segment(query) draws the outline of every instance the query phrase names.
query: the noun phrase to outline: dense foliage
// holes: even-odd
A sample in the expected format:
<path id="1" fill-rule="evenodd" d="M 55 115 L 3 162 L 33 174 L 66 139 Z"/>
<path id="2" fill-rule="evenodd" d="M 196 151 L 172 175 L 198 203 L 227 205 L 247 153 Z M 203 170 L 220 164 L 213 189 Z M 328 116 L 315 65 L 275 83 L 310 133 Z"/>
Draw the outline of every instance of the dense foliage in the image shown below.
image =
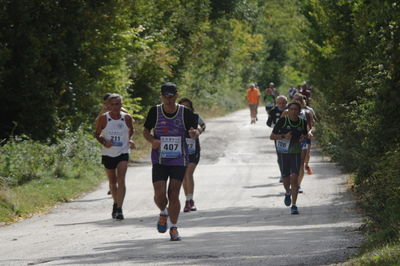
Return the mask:
<path id="1" fill-rule="evenodd" d="M 400 97 L 400 27 L 399 23 L 400 13 L 400 2 L 391 0 L 377 1 L 354 0 L 350 1 L 321 1 L 303 1 L 303 12 L 309 24 L 307 35 L 308 37 L 306 49 L 310 76 L 314 84 L 319 87 L 318 112 L 321 118 L 319 125 L 319 139 L 323 147 L 331 153 L 335 159 L 355 174 L 355 188 L 359 193 L 366 211 L 375 229 L 383 229 L 388 239 L 397 239 L 400 235 L 400 163 L 399 159 L 400 145 L 400 119 L 397 101 Z"/>
<path id="2" fill-rule="evenodd" d="M 139 0 L 135 1 L 83 0 L 24 0 L 16 1 L 0 0 L 0 88 L 5 97 L 0 108 L 0 138 L 24 134 L 35 140 L 54 141 L 67 130 L 74 131 L 82 124 L 91 125 L 101 105 L 101 97 L 105 92 L 112 91 L 122 93 L 127 100 L 126 105 L 139 120 L 149 107 L 159 101 L 159 86 L 166 81 L 173 81 L 178 85 L 181 95 L 198 98 L 200 104 L 206 108 L 217 105 L 227 110 L 238 108 L 243 102 L 244 91 L 249 82 L 258 81 L 262 89 L 271 81 L 279 84 L 284 81 L 282 74 L 296 72 L 290 65 L 294 65 L 301 20 L 297 3 L 293 1 L 229 0 L 222 1 L 210 0 Z"/>

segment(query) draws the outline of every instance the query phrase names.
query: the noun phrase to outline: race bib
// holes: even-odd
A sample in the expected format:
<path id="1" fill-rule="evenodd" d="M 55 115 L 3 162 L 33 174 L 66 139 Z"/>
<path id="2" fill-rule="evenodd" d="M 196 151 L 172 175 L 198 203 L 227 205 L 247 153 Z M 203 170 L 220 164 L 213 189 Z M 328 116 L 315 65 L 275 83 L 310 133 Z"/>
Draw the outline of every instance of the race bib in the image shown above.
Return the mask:
<path id="1" fill-rule="evenodd" d="M 283 153 L 288 153 L 289 149 L 290 141 L 290 139 L 280 139 L 282 140 L 277 140 L 276 143 L 276 147 L 278 152 Z"/>
<path id="2" fill-rule="evenodd" d="M 172 137 L 162 136 L 161 138 L 160 136 L 161 146 L 161 150 L 160 150 L 162 159 L 163 158 L 177 158 L 182 156 L 182 148 L 181 137 L 177 136 L 176 137 Z"/>
<path id="3" fill-rule="evenodd" d="M 118 136 L 113 135 L 112 137 L 111 135 L 112 146 L 121 147 L 123 146 L 123 141 L 122 143 L 121 138 L 122 137 Z"/>
<path id="4" fill-rule="evenodd" d="M 194 154 L 196 151 L 196 140 L 195 140 L 191 138 L 186 138 L 186 142 L 188 147 L 188 150 L 189 154 Z"/>

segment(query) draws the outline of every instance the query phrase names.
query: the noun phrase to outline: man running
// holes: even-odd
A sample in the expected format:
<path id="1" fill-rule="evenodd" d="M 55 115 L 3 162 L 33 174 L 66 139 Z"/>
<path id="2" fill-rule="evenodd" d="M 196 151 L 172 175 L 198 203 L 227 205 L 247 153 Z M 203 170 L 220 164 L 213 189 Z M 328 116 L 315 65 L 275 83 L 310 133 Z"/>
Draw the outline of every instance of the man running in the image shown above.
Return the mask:
<path id="1" fill-rule="evenodd" d="M 277 97 L 276 101 L 276 105 L 269 113 L 268 119 L 266 123 L 268 127 L 270 127 L 274 128 L 276 124 L 287 107 L 287 100 L 286 96 L 282 95 L 281 95 Z M 279 180 L 279 182 L 283 183 L 283 177 L 281 176 Z M 280 167 L 279 160 L 279 155 L 278 158 L 278 164 Z"/>
<path id="2" fill-rule="evenodd" d="M 172 83 L 167 83 L 161 86 L 161 94 L 162 104 L 152 107 L 149 111 L 144 126 L 143 135 L 148 142 L 152 144 L 152 151 L 151 155 L 152 163 L 152 178 L 154 190 L 154 200 L 157 206 L 161 211 L 157 225 L 157 230 L 161 233 L 165 233 L 168 227 L 167 222 L 169 216 L 171 224 L 170 231 L 170 241 L 177 241 L 181 240 L 177 227 L 178 218 L 180 210 L 179 194 L 188 161 L 188 150 L 186 138 L 196 139 L 199 134 L 197 122 L 197 117 L 188 109 L 181 105 L 175 104 L 178 96 L 176 85 Z M 167 181 L 169 177 L 169 183 L 167 189 Z"/>
<path id="3" fill-rule="evenodd" d="M 113 94 L 111 93 L 106 93 L 103 97 L 103 105 L 96 119 L 96 122 L 99 118 L 99 117 L 105 113 L 110 111 L 111 110 L 109 104 L 109 97 Z M 121 107 L 121 111 L 125 113 L 129 113 L 128 112 L 125 108 Z M 111 191 L 110 187 L 106 195 L 111 195 Z"/>
<path id="4" fill-rule="evenodd" d="M 305 96 L 299 93 L 298 93 L 294 95 L 294 101 L 298 102 L 301 106 L 301 110 L 299 116 L 301 118 L 305 120 L 307 124 L 307 129 L 309 138 L 305 139 L 301 144 L 302 148 L 301 159 L 301 165 L 298 179 L 299 187 L 298 191 L 299 193 L 303 193 L 304 192 L 301 186 L 302 181 L 303 181 L 305 169 L 305 163 L 307 160 L 307 165 L 308 167 L 308 162 L 310 158 L 310 149 L 312 134 L 314 123 L 314 119 L 312 113 L 306 107 Z M 308 174 L 312 174 L 312 172 L 308 171 L 307 172 Z M 310 167 L 309 170 L 311 170 Z"/>
<path id="5" fill-rule="evenodd" d="M 247 102 L 249 106 L 251 119 L 251 124 L 252 124 L 256 123 L 257 117 L 257 110 L 259 102 L 260 95 L 260 91 L 255 86 L 255 84 L 251 83 L 253 84 L 250 84 L 248 89 L 247 92 L 247 97 L 246 95 Z"/>
<path id="6" fill-rule="evenodd" d="M 268 114 L 269 114 L 271 110 L 275 107 L 275 98 L 277 98 L 273 95 L 273 91 L 272 89 L 268 87 L 267 89 L 266 87 L 264 100 L 265 104 L 265 108 Z"/>
<path id="7" fill-rule="evenodd" d="M 196 211 L 197 207 L 195 206 L 193 197 L 194 191 L 194 179 L 193 175 L 197 165 L 200 159 L 200 142 L 198 137 L 196 140 L 190 138 L 186 139 L 188 146 L 189 158 L 189 162 L 186 168 L 185 175 L 183 182 L 183 186 L 186 199 L 185 205 L 183 211 L 185 212 Z M 191 100 L 187 98 L 183 98 L 178 102 L 188 108 L 190 111 L 194 112 L 193 104 Z M 198 130 L 200 135 L 205 130 L 206 126 L 199 114 L 193 113 L 197 117 L 198 123 Z"/>
<path id="8" fill-rule="evenodd" d="M 269 87 L 272 91 L 273 96 L 275 96 L 275 98 L 279 96 L 280 94 L 277 88 L 276 88 L 274 83 L 272 82 L 270 82 L 269 85 Z"/>
<path id="9" fill-rule="evenodd" d="M 291 214 L 298 214 L 299 212 L 296 203 L 297 203 L 298 187 L 298 177 L 301 161 L 301 146 L 300 142 L 304 140 L 307 136 L 307 126 L 305 121 L 298 116 L 300 112 L 301 108 L 300 104 L 296 102 L 292 102 L 288 106 L 289 115 L 278 120 L 269 138 L 276 141 L 276 146 L 280 166 L 281 174 L 283 177 L 283 184 L 286 192 L 284 202 L 287 207 L 291 205 Z"/>
<path id="10" fill-rule="evenodd" d="M 134 132 L 133 124 L 134 122 L 133 118 L 128 114 L 121 111 L 122 105 L 122 97 L 118 94 L 111 94 L 108 98 L 108 103 L 109 111 L 99 116 L 96 121 L 96 131 L 95 135 L 97 140 L 103 145 L 102 152 L 102 162 L 109 180 L 109 185 L 113 200 L 112 217 L 119 221 L 124 219 L 122 208 L 126 191 L 125 179 L 129 158 L 130 148 L 134 148 L 134 143 L 132 139 Z"/>
<path id="11" fill-rule="evenodd" d="M 304 168 L 308 175 L 309 173 L 309 175 L 313 174 L 313 170 L 309 167 L 310 156 L 311 144 L 311 139 L 308 144 L 307 151 L 307 153 L 304 160 Z M 306 100 L 306 105 L 305 109 L 307 109 L 311 114 L 313 119 L 314 125 L 316 121 L 317 123 L 317 118 L 314 109 L 310 106 L 312 99 L 313 98 L 308 98 L 308 100 Z"/>

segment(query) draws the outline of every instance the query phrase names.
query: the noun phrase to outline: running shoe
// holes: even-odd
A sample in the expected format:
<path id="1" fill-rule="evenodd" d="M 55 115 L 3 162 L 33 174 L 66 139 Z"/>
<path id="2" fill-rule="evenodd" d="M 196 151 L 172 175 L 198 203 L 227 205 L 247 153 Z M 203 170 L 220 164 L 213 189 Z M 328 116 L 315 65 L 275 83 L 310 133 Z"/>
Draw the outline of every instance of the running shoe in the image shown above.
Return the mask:
<path id="1" fill-rule="evenodd" d="M 115 203 L 113 204 L 112 213 L 112 218 L 115 219 L 116 218 L 117 204 Z"/>
<path id="2" fill-rule="evenodd" d="M 178 232 L 177 227 L 171 227 L 170 230 L 169 235 L 170 233 L 170 240 L 173 241 L 180 241 L 181 239 L 181 238 Z"/>
<path id="3" fill-rule="evenodd" d="M 194 201 L 192 200 L 190 200 L 190 210 L 192 211 L 196 211 L 197 209 L 198 208 L 194 205 Z"/>
<path id="4" fill-rule="evenodd" d="M 308 175 L 309 175 L 313 174 L 313 170 L 308 166 L 305 166 L 305 169 Z"/>
<path id="5" fill-rule="evenodd" d="M 157 229 L 159 233 L 165 233 L 167 230 L 167 225 L 168 227 L 167 222 L 168 216 L 166 215 L 160 214 L 159 219 L 157 225 Z"/>
<path id="6" fill-rule="evenodd" d="M 302 188 L 299 186 L 298 189 L 298 193 L 303 193 L 304 192 Z"/>
<path id="7" fill-rule="evenodd" d="M 116 210 L 116 214 L 115 219 L 118 220 L 123 220 L 124 218 L 122 211 L 122 208 L 117 208 Z"/>
<path id="8" fill-rule="evenodd" d="M 291 196 L 289 192 L 289 194 L 285 193 L 285 196 L 284 203 L 286 206 L 290 206 L 291 204 Z"/>
<path id="9" fill-rule="evenodd" d="M 185 205 L 183 211 L 186 212 L 190 212 L 191 208 L 190 200 L 186 200 Z"/>
<path id="10" fill-rule="evenodd" d="M 291 207 L 291 214 L 299 214 L 299 212 L 297 206 L 293 204 Z"/>

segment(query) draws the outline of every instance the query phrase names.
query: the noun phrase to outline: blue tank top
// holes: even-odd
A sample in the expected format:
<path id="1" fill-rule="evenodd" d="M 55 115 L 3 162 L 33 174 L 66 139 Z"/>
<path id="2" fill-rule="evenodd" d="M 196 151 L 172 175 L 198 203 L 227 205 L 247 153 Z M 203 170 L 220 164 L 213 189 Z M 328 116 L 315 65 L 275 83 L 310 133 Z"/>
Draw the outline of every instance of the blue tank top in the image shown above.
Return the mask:
<path id="1" fill-rule="evenodd" d="M 157 106 L 157 120 L 153 131 L 155 138 L 160 140 L 162 145 L 157 149 L 153 149 L 151 156 L 153 164 L 158 164 L 174 166 L 186 166 L 188 159 L 188 148 L 186 142 L 187 132 L 184 121 L 184 106 L 178 104 L 178 110 L 174 116 L 170 118 L 165 115 L 161 104 Z"/>

